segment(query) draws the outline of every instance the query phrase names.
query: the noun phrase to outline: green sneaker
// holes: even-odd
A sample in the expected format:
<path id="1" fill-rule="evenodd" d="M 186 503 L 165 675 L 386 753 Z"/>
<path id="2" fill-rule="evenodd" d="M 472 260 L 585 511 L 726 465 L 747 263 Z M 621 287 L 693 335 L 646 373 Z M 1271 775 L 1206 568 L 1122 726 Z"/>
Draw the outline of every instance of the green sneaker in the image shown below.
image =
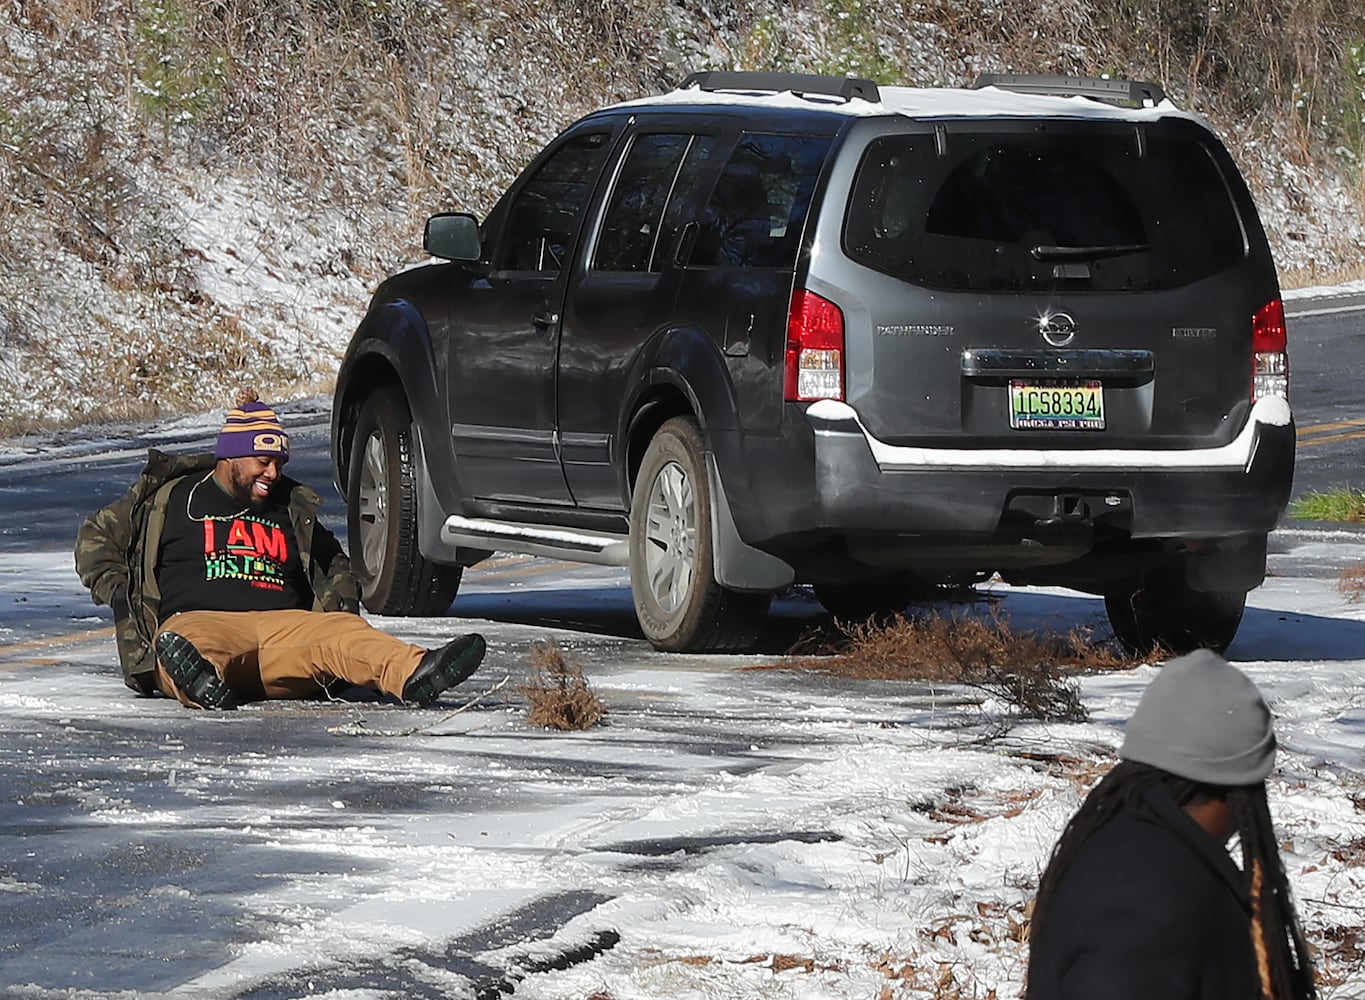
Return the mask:
<path id="1" fill-rule="evenodd" d="M 156 637 L 155 646 L 159 661 L 179 691 L 201 708 L 212 710 L 231 710 L 237 708 L 237 702 L 231 690 L 219 676 L 214 666 L 204 658 L 189 640 L 175 632 L 163 631 Z"/>

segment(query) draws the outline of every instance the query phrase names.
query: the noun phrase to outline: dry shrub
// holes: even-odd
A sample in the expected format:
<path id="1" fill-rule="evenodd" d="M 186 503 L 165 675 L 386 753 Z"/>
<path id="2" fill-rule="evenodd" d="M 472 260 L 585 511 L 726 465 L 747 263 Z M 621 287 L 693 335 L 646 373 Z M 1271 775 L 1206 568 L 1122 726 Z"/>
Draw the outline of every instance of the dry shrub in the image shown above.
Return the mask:
<path id="1" fill-rule="evenodd" d="M 1084 797 L 1112 768 L 1116 762 L 1109 754 L 1092 757 L 1070 757 L 1060 756 L 1056 758 L 1053 771 L 1069 781 L 1077 793 Z"/>
<path id="2" fill-rule="evenodd" d="M 1141 661 L 1116 651 L 1111 644 L 1096 641 L 1086 629 L 1074 629 L 1064 635 L 1017 632 L 993 610 L 987 619 L 969 615 L 894 616 L 887 620 L 838 624 L 842 637 L 827 642 L 826 648 L 805 651 L 822 654 L 751 669 L 814 669 L 856 679 L 918 680 L 966 685 L 1001 699 L 1021 716 L 1043 720 L 1083 721 L 1087 716 L 1071 674 L 1131 669 Z"/>
<path id="3" fill-rule="evenodd" d="M 837 964 L 822 963 L 811 957 L 781 953 L 762 953 L 739 960 L 741 964 L 754 964 L 769 967 L 775 974 L 799 969 L 809 974 L 816 971 L 827 972 L 842 972 L 843 968 Z"/>
<path id="4" fill-rule="evenodd" d="M 1352 602 L 1359 602 L 1365 593 L 1365 567 L 1355 567 L 1341 571 L 1338 581 L 1338 590 Z"/>
<path id="5" fill-rule="evenodd" d="M 902 997 L 926 997 L 932 1000 L 997 1000 L 998 994 L 996 988 L 979 983 L 975 974 L 941 958 L 930 955 L 907 956 L 885 953 L 870 966 L 888 980 L 877 994 L 877 1000 L 891 1000 Z M 956 940 L 951 928 L 941 924 L 937 929 L 924 930 L 920 935 L 934 943 L 942 942 L 950 947 L 956 947 Z M 1013 918 L 1008 918 L 1013 927 Z"/>
<path id="6" fill-rule="evenodd" d="M 528 720 L 534 725 L 561 730 L 585 730 L 598 723 L 606 715 L 606 708 L 587 683 L 577 658 L 561 650 L 554 639 L 533 643 L 529 656 L 532 672 L 520 689 L 529 704 Z"/>
<path id="7" fill-rule="evenodd" d="M 1339 988 L 1358 981 L 1359 971 L 1365 967 L 1365 934 L 1359 924 L 1327 926 L 1312 935 L 1316 940 L 1318 957 L 1316 979 L 1321 990 L 1327 991 L 1323 995 L 1336 995 Z"/>
<path id="8" fill-rule="evenodd" d="M 1345 864 L 1350 867 L 1357 868 L 1365 864 L 1365 837 L 1357 837 L 1347 842 L 1335 844 L 1328 853 L 1332 858 Z"/>

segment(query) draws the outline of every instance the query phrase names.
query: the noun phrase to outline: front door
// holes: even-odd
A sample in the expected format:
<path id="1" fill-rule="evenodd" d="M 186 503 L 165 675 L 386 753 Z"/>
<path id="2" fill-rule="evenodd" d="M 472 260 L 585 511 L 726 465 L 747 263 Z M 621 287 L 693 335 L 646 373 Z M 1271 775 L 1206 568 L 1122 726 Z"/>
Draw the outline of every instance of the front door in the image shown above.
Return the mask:
<path id="1" fill-rule="evenodd" d="M 471 499 L 540 504 L 572 504 L 562 471 L 555 425 L 556 401 L 555 373 L 566 272 L 579 241 L 579 231 L 611 145 L 610 130 L 579 131 L 550 147 L 509 193 L 509 201 L 497 210 L 487 279 L 479 279 L 461 294 L 457 315 L 452 317 L 446 364 L 452 443 L 461 471 L 461 485 Z"/>

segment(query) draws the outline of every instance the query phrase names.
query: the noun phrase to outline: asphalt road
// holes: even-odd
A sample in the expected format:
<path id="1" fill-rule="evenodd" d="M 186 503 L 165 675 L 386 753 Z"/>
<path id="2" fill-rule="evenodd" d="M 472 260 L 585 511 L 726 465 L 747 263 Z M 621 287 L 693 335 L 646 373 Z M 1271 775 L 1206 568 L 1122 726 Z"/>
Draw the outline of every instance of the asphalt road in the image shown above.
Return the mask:
<path id="1" fill-rule="evenodd" d="M 1290 393 L 1298 434 L 1293 497 L 1345 487 L 1365 488 L 1365 474 L 1361 466 L 1361 448 L 1365 433 L 1365 293 L 1332 298 L 1295 301 L 1286 308 L 1290 348 Z"/>

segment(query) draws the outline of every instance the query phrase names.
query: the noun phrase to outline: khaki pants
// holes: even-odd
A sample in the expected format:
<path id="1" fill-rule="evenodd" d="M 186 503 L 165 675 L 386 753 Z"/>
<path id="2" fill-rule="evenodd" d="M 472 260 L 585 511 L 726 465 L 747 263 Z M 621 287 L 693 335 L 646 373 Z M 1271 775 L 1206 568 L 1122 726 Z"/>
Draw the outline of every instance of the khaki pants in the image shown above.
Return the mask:
<path id="1" fill-rule="evenodd" d="M 240 702 L 321 697 L 336 680 L 365 687 L 399 698 L 405 684 L 415 671 L 425 651 L 374 628 L 358 615 L 344 612 L 279 610 L 256 612 L 187 611 L 172 616 L 161 627 L 184 636 L 213 665 Z M 162 692 L 190 706 L 158 662 L 155 677 Z"/>

